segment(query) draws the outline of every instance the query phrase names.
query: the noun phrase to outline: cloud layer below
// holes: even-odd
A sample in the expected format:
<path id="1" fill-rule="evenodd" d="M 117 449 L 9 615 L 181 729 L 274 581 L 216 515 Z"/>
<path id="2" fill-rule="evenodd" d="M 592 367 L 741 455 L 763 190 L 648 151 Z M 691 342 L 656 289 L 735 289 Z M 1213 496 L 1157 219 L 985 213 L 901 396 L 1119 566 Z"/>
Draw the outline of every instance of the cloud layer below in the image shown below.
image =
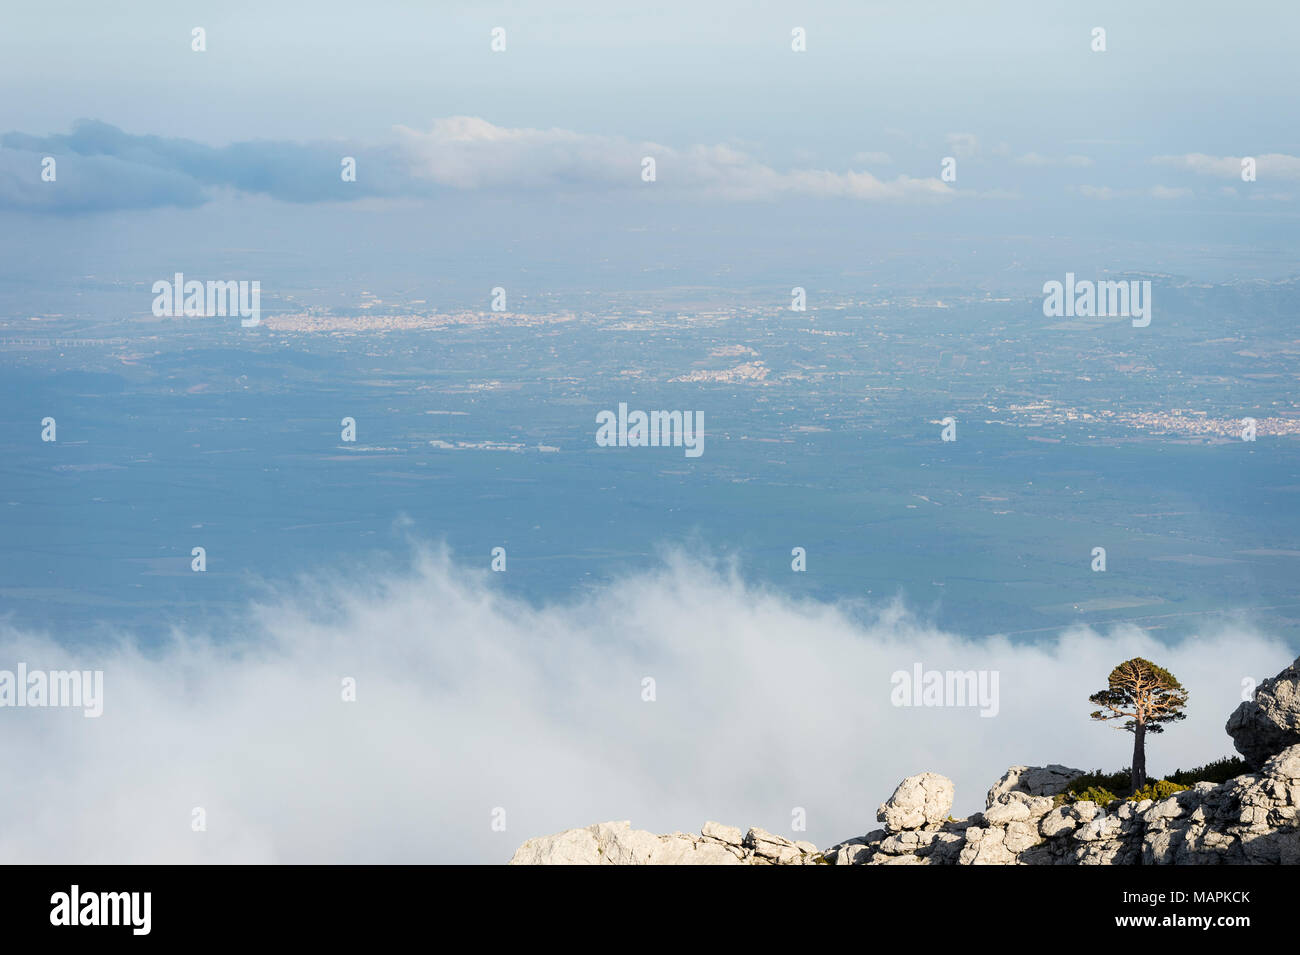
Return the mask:
<path id="1" fill-rule="evenodd" d="M 1087 699 L 1116 662 L 1139 653 L 1169 666 L 1191 691 L 1190 718 L 1150 744 L 1150 767 L 1157 772 L 1193 765 L 1232 751 L 1222 723 L 1241 695 L 1241 678 L 1271 676 L 1295 656 L 1283 642 L 1236 626 L 1167 648 L 1136 629 L 1100 634 L 1081 628 L 1037 645 L 968 640 L 935 630 L 895 605 L 868 610 L 798 601 L 748 586 L 731 567 L 672 553 L 654 570 L 596 588 L 566 604 L 535 607 L 510 598 L 508 577 L 465 571 L 439 552 L 423 552 L 409 571 L 388 578 L 320 580 L 251 607 L 234 640 L 186 632 L 164 647 L 144 651 L 126 638 L 111 647 L 69 649 L 44 636 L 0 630 L 0 668 L 103 668 L 104 715 L 88 720 L 77 710 L 4 709 L 0 744 L 0 813 L 19 824 L 0 829 L 0 857 L 11 862 L 500 862 L 527 837 L 613 818 L 660 831 L 697 828 L 707 819 L 789 833 L 795 807 L 807 811 L 807 837 L 821 846 L 875 828 L 874 811 L 904 775 L 932 769 L 955 778 L 959 814 L 982 808 L 986 788 L 1011 764 L 1056 762 L 1113 769 L 1128 763 L 1130 736 L 1087 720 Z M 990 720 L 971 708 L 893 707 L 890 675 L 920 662 L 928 669 L 998 670 L 1001 711 Z M 192 808 L 206 810 L 207 832 L 191 831 Z M 356 679 L 357 702 L 341 701 L 344 677 Z M 656 701 L 642 700 L 643 678 L 655 679 Z M 506 810 L 504 833 L 490 826 L 496 808 Z"/>

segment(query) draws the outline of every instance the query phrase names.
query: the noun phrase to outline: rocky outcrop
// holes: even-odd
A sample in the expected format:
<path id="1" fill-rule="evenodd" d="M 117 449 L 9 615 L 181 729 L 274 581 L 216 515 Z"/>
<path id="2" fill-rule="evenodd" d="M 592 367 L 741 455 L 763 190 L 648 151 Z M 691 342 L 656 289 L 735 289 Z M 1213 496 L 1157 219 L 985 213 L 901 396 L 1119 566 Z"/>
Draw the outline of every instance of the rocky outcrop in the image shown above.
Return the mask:
<path id="1" fill-rule="evenodd" d="M 1290 746 L 1300 743 L 1300 657 L 1293 664 L 1273 678 L 1260 681 L 1253 700 L 1241 703 L 1228 719 L 1225 729 L 1233 739 L 1235 747 L 1252 768 L 1260 769 L 1269 757 Z"/>
<path id="2" fill-rule="evenodd" d="M 1052 764 L 1046 767 L 1012 766 L 989 791 L 986 798 L 986 808 L 992 807 L 1002 794 L 1017 792 L 1035 796 L 1054 796 L 1064 791 L 1070 782 L 1076 778 L 1085 774 L 1084 770 L 1073 769 L 1057 764 Z"/>
<path id="3" fill-rule="evenodd" d="M 884 827 L 818 852 L 811 843 L 794 841 L 753 827 L 746 832 L 714 822 L 706 823 L 698 836 L 681 832 L 661 836 L 631 828 L 629 822 L 605 823 L 526 841 L 515 854 L 510 864 L 560 864 L 959 865 L 1300 864 L 1300 747 L 1299 743 L 1268 759 L 1260 773 L 1243 775 L 1222 784 L 1203 783 L 1162 800 L 1119 803 L 1109 808 L 1085 801 L 1056 806 L 1052 797 L 1008 786 L 1017 776 L 1044 779 L 1049 788 L 1060 784 L 1061 767 L 1012 767 L 990 792 L 991 805 L 966 819 L 949 818 L 955 788 L 950 780 L 931 772 L 905 779 L 876 815 Z"/>
<path id="4" fill-rule="evenodd" d="M 902 864 L 1027 865 L 1300 864 L 1300 743 L 1268 759 L 1260 773 L 1240 776 L 1220 785 L 1202 783 L 1163 800 L 1120 803 L 1112 812 L 1087 800 L 1056 807 L 1052 798 L 1015 790 L 999 792 L 986 810 L 967 819 L 945 821 L 936 830 L 921 832 L 889 826 L 829 848 L 823 860 L 831 864 L 897 865 Z"/>
<path id="5" fill-rule="evenodd" d="M 950 779 L 930 771 L 904 779 L 876 814 L 883 827 L 819 852 L 808 842 L 796 842 L 757 828 L 745 832 L 713 822 L 706 823 L 699 836 L 682 833 L 659 835 L 632 829 L 629 822 L 605 823 L 526 841 L 511 860 L 511 864 L 1026 865 L 1300 864 L 1300 659 L 1274 678 L 1261 682 L 1252 702 L 1240 704 L 1226 727 L 1249 766 L 1258 770 L 1218 784 L 1204 782 L 1159 801 L 1115 802 L 1107 808 L 1086 800 L 1058 805 L 1055 797 L 1083 772 L 1060 765 L 1011 767 L 987 793 L 985 810 L 964 820 L 950 817 L 956 791 Z"/>
<path id="6" fill-rule="evenodd" d="M 888 801 L 880 806 L 877 812 L 877 821 L 885 823 L 887 829 L 897 831 L 938 829 L 948 817 L 954 801 L 954 787 L 952 781 L 940 775 L 927 772 L 903 780 Z"/>
<path id="7" fill-rule="evenodd" d="M 758 828 L 752 828 L 742 835 L 740 829 L 708 821 L 698 836 L 679 832 L 668 835 L 656 835 L 647 831 L 632 829 L 629 821 L 602 823 L 529 840 L 520 847 L 510 861 L 511 865 L 718 865 L 791 865 L 812 864 L 821 858 L 813 843 L 793 841 Z"/>
<path id="8" fill-rule="evenodd" d="M 914 864 L 1006 865 L 1011 864 L 1120 864 L 1136 862 L 1140 854 L 1140 831 L 1134 821 L 1136 809 L 1130 805 L 1111 816 L 1090 801 L 1056 808 L 1050 795 L 1037 795 L 1007 786 L 1009 778 L 1026 772 L 1047 775 L 1048 767 L 1013 767 L 990 792 L 991 804 L 982 812 L 965 819 L 944 821 L 935 831 L 920 833 L 886 829 L 831 847 L 823 856 L 829 864 L 909 865 Z"/>
<path id="9" fill-rule="evenodd" d="M 1268 759 L 1260 774 L 1240 776 L 1220 786 L 1203 783 L 1153 806 L 1144 816 L 1143 863 L 1148 864 L 1300 864 L 1300 743 Z"/>

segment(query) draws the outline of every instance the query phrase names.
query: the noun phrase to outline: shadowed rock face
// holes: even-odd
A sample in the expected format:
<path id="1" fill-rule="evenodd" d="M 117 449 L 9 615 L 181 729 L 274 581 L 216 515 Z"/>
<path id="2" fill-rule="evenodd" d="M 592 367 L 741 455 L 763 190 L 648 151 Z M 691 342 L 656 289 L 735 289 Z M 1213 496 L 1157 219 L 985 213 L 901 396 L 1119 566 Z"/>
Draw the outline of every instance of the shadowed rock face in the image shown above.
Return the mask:
<path id="1" fill-rule="evenodd" d="M 1273 678 L 1261 681 L 1256 690 L 1254 700 L 1241 703 L 1228 719 L 1225 729 L 1233 739 L 1235 747 L 1252 768 L 1259 769 L 1269 757 L 1292 745 L 1300 743 L 1300 657 L 1293 664 Z"/>
<path id="2" fill-rule="evenodd" d="M 988 792 L 985 811 L 959 821 L 948 817 L 954 797 L 953 781 L 930 771 L 906 778 L 876 813 L 884 827 L 818 852 L 814 846 L 752 828 L 743 837 L 739 829 L 709 822 L 698 836 L 681 833 L 660 836 L 630 828 L 630 822 L 604 823 L 527 841 L 515 854 L 510 864 L 725 864 L 966 865 L 1300 864 L 1300 663 L 1299 659 L 1275 678 L 1261 682 L 1253 702 L 1240 705 L 1226 725 L 1238 750 L 1259 772 L 1243 775 L 1219 785 L 1206 782 L 1162 800 L 1123 803 L 1113 812 L 1086 800 L 1054 808 L 1053 797 L 1083 772 L 1063 766 L 1011 767 Z"/>

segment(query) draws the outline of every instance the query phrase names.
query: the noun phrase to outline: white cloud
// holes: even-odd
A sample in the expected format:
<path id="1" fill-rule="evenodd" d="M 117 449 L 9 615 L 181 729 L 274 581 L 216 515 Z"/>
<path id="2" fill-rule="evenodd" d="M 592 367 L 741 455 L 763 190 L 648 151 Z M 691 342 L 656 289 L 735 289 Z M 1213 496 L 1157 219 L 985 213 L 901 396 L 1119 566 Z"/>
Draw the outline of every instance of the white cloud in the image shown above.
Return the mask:
<path id="1" fill-rule="evenodd" d="M 1240 179 L 1242 168 L 1242 157 L 1228 156 L 1216 157 L 1198 153 L 1176 156 L 1159 156 L 1152 159 L 1154 163 L 1180 167 L 1196 173 L 1224 178 Z M 1256 172 L 1259 179 L 1300 179 L 1300 158 L 1286 154 L 1271 153 L 1256 156 Z"/>
<path id="2" fill-rule="evenodd" d="M 956 193 L 939 179 L 902 176 L 882 181 L 866 171 L 807 169 L 778 171 L 746 153 L 725 145 L 694 145 L 684 149 L 560 129 L 504 128 L 479 118 L 462 116 L 436 120 L 427 132 L 400 126 L 396 128 L 416 175 L 445 186 L 462 189 L 651 189 L 738 201 L 796 197 L 868 200 L 941 199 Z M 652 185 L 641 181 L 642 158 L 649 156 L 656 160 L 656 182 Z"/>
<path id="3" fill-rule="evenodd" d="M 796 601 L 746 585 L 730 568 L 670 555 L 658 568 L 592 590 L 565 603 L 537 608 L 508 597 L 510 578 L 465 571 L 438 554 L 422 556 L 412 573 L 384 578 L 341 577 L 253 608 L 237 642 L 192 634 L 147 653 L 126 643 L 96 651 L 60 649 L 45 637 L 0 631 L 0 667 L 103 667 L 104 716 L 87 720 L 76 710 L 0 709 L 0 814 L 21 823 L 0 829 L 0 857 L 12 862 L 500 862 L 529 836 L 622 817 L 652 830 L 697 829 L 706 819 L 788 833 L 793 807 L 808 810 L 808 837 L 820 846 L 876 828 L 875 808 L 905 775 L 931 769 L 955 778 L 959 815 L 981 808 L 987 787 L 1012 763 L 1059 763 L 1116 769 L 1129 761 L 1130 736 L 1089 720 L 1087 694 L 1103 687 L 1111 666 L 1135 654 L 1150 657 L 1178 674 L 1191 693 L 1190 718 L 1148 744 L 1150 769 L 1185 768 L 1232 751 L 1222 723 L 1239 698 L 1241 678 L 1271 676 L 1293 659 L 1293 649 L 1238 625 L 1169 648 L 1131 627 L 1103 636 L 1081 628 L 1042 644 L 962 640 L 886 605 L 858 621 L 845 607 Z M 1000 672 L 1000 714 L 985 720 L 974 709 L 896 708 L 890 704 L 890 674 L 917 662 L 931 669 L 994 669 Z M 358 702 L 339 701 L 343 676 L 358 680 Z M 207 809 L 207 832 L 190 831 L 194 806 Z M 657 679 L 657 702 L 640 700 L 645 675 Z M 507 832 L 489 827 L 494 807 L 506 808 Z"/>

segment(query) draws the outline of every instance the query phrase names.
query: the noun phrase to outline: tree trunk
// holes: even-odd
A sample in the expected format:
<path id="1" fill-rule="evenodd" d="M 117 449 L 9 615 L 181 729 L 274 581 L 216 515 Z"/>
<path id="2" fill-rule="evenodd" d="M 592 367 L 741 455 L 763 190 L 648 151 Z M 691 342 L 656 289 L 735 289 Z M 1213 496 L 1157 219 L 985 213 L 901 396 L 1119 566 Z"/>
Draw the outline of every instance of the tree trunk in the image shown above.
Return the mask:
<path id="1" fill-rule="evenodd" d="M 1147 781 L 1145 755 L 1145 721 L 1138 720 L 1134 730 L 1134 748 L 1131 772 L 1131 781 L 1132 789 L 1130 794 L 1144 787 Z"/>

